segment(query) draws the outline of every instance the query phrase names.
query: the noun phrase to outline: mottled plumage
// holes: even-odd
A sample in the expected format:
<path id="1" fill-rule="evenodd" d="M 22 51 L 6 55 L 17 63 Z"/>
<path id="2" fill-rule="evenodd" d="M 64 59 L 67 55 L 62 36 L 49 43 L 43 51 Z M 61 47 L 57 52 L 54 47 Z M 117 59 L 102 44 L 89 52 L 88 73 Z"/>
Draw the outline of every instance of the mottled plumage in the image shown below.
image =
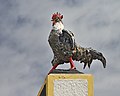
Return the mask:
<path id="1" fill-rule="evenodd" d="M 52 63 L 53 65 L 58 64 L 68 63 L 69 61 L 69 59 L 72 55 L 73 50 L 75 47 L 75 45 L 74 38 L 72 38 L 73 34 L 69 31 L 67 32 L 66 30 L 62 30 L 62 32 L 59 31 L 61 30 L 53 30 L 50 32 L 49 39 L 48 40 L 51 47 L 53 51 L 54 55 L 54 60 L 53 58 Z"/>
<path id="2" fill-rule="evenodd" d="M 84 69 L 88 63 L 88 67 L 90 68 L 90 64 L 91 64 L 93 60 L 97 59 L 101 61 L 102 62 L 104 67 L 106 66 L 106 61 L 102 54 L 103 53 L 97 52 L 98 51 L 91 49 L 93 48 L 84 48 L 76 45 L 74 37 L 74 34 L 70 31 L 66 30 L 62 30 L 62 34 L 61 32 L 58 31 L 60 30 L 52 30 L 50 33 L 49 38 L 48 40 L 50 45 L 52 49 L 54 54 L 54 59 L 53 57 L 52 63 L 53 65 L 58 64 L 68 63 L 69 61 L 69 59 L 72 55 L 73 60 L 80 61 L 82 63 L 83 61 L 84 65 Z"/>

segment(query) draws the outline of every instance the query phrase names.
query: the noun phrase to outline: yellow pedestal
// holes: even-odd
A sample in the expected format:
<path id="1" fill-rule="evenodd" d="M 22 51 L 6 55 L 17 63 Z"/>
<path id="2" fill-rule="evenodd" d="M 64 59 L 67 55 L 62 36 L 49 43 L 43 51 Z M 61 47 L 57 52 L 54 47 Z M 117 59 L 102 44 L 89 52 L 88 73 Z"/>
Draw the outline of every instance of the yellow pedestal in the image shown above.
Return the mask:
<path id="1" fill-rule="evenodd" d="M 44 83 L 39 92 L 37 96 L 94 96 L 93 87 L 93 76 L 90 74 L 51 74 L 47 76 Z"/>

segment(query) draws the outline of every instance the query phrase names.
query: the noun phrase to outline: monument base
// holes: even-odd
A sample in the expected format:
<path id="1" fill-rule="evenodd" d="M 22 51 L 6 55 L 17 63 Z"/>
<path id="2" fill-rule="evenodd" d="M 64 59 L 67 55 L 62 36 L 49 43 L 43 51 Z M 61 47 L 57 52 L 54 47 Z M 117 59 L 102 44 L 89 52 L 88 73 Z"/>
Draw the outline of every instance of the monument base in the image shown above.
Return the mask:
<path id="1" fill-rule="evenodd" d="M 75 69 L 71 70 L 56 69 L 54 70 L 48 75 L 47 76 L 44 83 L 39 92 L 37 96 L 93 96 L 93 76 L 90 74 L 85 74 Z"/>

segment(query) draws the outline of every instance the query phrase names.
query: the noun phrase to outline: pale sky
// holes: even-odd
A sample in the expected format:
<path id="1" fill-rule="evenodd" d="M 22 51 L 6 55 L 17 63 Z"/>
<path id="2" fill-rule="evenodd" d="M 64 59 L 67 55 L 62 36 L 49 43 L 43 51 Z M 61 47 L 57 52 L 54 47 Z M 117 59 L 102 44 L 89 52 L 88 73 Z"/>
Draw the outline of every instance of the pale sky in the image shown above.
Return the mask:
<path id="1" fill-rule="evenodd" d="M 120 56 L 120 0 L 0 0 L 0 96 L 36 96 L 40 88 L 44 81 L 44 79 L 51 67 L 51 61 L 53 57 L 52 51 L 48 43 L 48 36 L 51 29 L 51 18 L 52 14 L 58 11 L 59 12 L 64 15 L 63 21 L 66 29 L 71 30 L 75 35 L 76 40 L 79 45 L 83 47 L 91 47 L 103 53 L 107 60 L 107 67 L 108 68 L 104 69 L 100 61 L 95 60 L 92 64 L 91 69 L 87 69 L 83 70 L 83 65 L 78 62 L 74 62 L 78 70 L 88 74 L 93 74 L 94 78 L 94 88 L 95 96 L 119 96 L 120 84 L 120 66 L 119 62 Z M 69 68 L 69 64 L 65 64 L 58 67 L 59 68 Z"/>

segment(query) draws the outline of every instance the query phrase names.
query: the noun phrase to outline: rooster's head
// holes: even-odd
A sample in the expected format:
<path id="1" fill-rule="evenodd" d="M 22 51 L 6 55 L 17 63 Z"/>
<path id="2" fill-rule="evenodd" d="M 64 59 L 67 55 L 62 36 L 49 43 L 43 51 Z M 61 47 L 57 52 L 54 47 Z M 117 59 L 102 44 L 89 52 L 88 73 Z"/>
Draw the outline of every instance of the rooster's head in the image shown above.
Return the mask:
<path id="1" fill-rule="evenodd" d="M 54 13 L 52 16 L 52 20 L 50 21 L 53 21 L 53 24 L 58 22 L 62 22 L 63 16 L 62 14 L 61 16 L 61 14 L 57 12 L 58 13 Z"/>

